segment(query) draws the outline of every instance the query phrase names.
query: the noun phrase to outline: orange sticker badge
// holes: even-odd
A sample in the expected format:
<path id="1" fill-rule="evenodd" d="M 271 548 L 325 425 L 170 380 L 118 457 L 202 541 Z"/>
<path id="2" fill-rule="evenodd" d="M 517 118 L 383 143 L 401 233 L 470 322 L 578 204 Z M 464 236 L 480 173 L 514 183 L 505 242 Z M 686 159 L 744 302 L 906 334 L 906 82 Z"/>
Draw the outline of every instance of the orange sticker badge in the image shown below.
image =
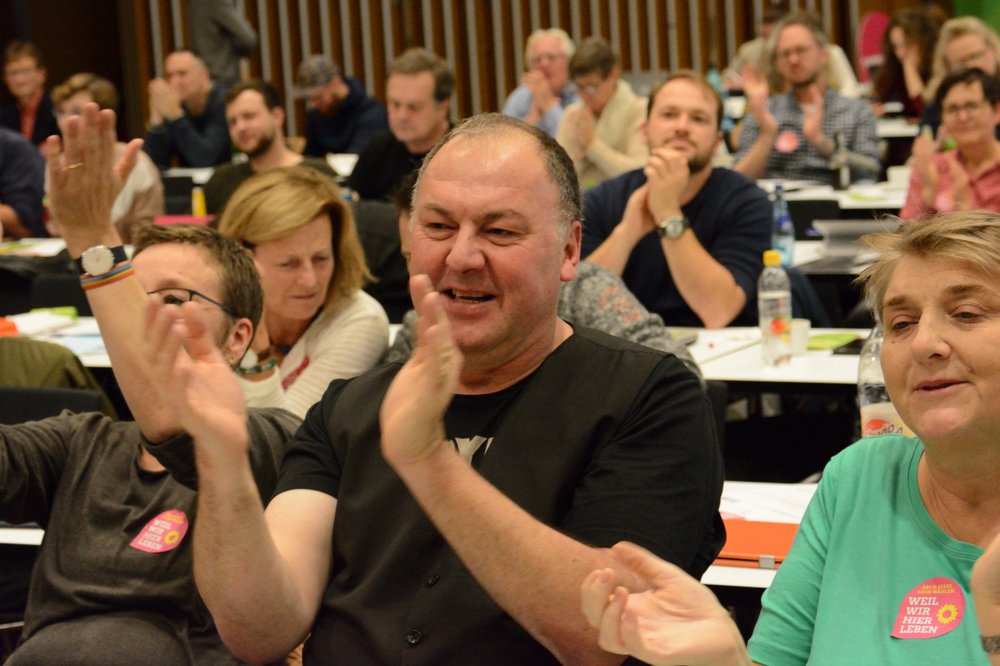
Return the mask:
<path id="1" fill-rule="evenodd" d="M 186 514 L 180 510 L 168 510 L 151 519 L 129 545 L 143 552 L 152 553 L 167 552 L 177 547 L 182 541 L 189 527 L 189 523 Z"/>
<path id="2" fill-rule="evenodd" d="M 947 634 L 960 625 L 965 613 L 965 599 L 963 590 L 956 581 L 943 577 L 935 577 L 915 586 L 902 600 L 895 624 L 891 635 L 896 638 L 905 639 L 930 639 Z"/>
<path id="3" fill-rule="evenodd" d="M 790 153 L 795 151 L 799 146 L 799 139 L 797 134 L 791 130 L 785 130 L 779 134 L 775 142 L 774 147 L 777 152 L 784 153 Z"/>

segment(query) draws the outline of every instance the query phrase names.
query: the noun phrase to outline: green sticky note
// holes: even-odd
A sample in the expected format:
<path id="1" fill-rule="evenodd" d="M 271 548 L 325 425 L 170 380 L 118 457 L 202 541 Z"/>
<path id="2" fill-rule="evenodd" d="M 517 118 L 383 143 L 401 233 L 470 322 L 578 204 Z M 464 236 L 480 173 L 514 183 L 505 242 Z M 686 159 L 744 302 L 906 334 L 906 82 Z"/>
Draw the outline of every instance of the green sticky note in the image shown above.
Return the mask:
<path id="1" fill-rule="evenodd" d="M 32 309 L 31 312 L 43 312 L 52 314 L 71 318 L 75 320 L 78 318 L 78 313 L 75 306 L 55 306 L 57 307 L 38 308 Z"/>
<path id="2" fill-rule="evenodd" d="M 818 334 L 810 337 L 807 344 L 807 348 L 813 350 L 827 350 L 834 349 L 849 343 L 858 338 L 858 336 L 852 333 L 832 333 L 828 334 Z"/>

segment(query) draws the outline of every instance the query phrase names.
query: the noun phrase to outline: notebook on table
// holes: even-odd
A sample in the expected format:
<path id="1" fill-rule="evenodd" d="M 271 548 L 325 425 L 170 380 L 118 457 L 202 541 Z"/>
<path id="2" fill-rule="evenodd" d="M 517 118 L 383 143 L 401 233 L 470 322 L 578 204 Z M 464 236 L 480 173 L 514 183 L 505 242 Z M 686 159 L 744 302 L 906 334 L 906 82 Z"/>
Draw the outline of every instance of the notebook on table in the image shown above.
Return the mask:
<path id="1" fill-rule="evenodd" d="M 726 542 L 716 560 L 715 564 L 726 566 L 735 566 L 753 568 L 777 569 L 787 556 L 798 528 L 798 523 L 769 522 L 738 519 L 726 519 L 725 524 L 727 535 Z"/>

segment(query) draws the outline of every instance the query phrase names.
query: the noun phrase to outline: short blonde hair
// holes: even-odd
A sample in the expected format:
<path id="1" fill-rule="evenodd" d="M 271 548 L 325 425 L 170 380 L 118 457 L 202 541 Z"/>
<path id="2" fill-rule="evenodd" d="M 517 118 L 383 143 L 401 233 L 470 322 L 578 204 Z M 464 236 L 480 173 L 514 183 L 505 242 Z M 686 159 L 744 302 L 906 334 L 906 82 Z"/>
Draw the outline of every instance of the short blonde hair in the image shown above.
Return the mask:
<path id="1" fill-rule="evenodd" d="M 947 46 L 955 39 L 968 34 L 973 34 L 982 37 L 987 48 L 993 52 L 999 69 L 1000 67 L 1000 37 L 988 26 L 978 18 L 971 16 L 963 16 L 947 20 L 941 28 L 934 52 L 931 78 L 924 90 L 924 97 L 928 102 L 934 99 L 938 88 L 945 77 L 952 72 L 952 68 L 948 65 L 946 57 Z M 994 77 L 1000 72 L 995 71 L 986 73 Z"/>
<path id="2" fill-rule="evenodd" d="M 310 223 L 321 215 L 328 214 L 332 226 L 334 265 L 326 306 L 332 308 L 340 299 L 350 296 L 372 279 L 357 233 L 351 209 L 345 201 L 339 188 L 332 180 L 315 170 L 298 166 L 273 169 L 251 177 L 235 191 L 225 208 L 219 224 L 219 232 L 252 249 L 260 244 L 284 238 Z"/>
<path id="3" fill-rule="evenodd" d="M 53 89 L 51 96 L 53 103 L 57 106 L 80 92 L 87 92 L 98 106 L 102 109 L 117 110 L 118 102 L 118 94 L 114 85 L 108 80 L 93 73 L 83 72 L 75 74 Z"/>
<path id="4" fill-rule="evenodd" d="M 881 320 L 881 308 L 893 273 L 900 260 L 906 256 L 934 259 L 945 259 L 968 264 L 994 278 L 1000 278 L 1000 214 L 982 210 L 945 213 L 921 221 L 903 222 L 896 231 L 865 235 L 861 241 L 879 253 L 879 258 L 861 273 L 856 282 L 863 284 L 866 300 L 877 320 Z"/>

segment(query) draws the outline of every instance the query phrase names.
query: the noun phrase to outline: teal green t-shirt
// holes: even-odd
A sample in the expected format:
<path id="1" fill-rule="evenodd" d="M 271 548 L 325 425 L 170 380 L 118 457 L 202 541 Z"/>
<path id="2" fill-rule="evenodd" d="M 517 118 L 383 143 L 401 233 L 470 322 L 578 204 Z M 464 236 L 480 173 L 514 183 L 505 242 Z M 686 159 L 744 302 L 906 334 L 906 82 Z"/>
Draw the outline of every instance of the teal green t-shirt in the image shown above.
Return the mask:
<path id="1" fill-rule="evenodd" d="M 988 664 L 981 646 L 969 584 L 971 568 L 983 549 L 948 537 L 932 520 L 918 492 L 917 467 L 924 448 L 918 440 L 895 435 L 863 439 L 832 459 L 807 510 L 791 550 L 769 590 L 762 597 L 762 612 L 749 646 L 752 659 L 766 666 L 798 664 L 845 665 Z M 964 608 L 952 598 L 912 593 L 915 588 L 937 577 L 958 583 L 952 589 L 964 598 Z M 904 632 L 927 631 L 908 635 L 934 637 L 907 639 L 892 636 L 900 616 L 923 616 L 906 620 Z M 947 583 L 937 590 L 948 591 Z"/>

